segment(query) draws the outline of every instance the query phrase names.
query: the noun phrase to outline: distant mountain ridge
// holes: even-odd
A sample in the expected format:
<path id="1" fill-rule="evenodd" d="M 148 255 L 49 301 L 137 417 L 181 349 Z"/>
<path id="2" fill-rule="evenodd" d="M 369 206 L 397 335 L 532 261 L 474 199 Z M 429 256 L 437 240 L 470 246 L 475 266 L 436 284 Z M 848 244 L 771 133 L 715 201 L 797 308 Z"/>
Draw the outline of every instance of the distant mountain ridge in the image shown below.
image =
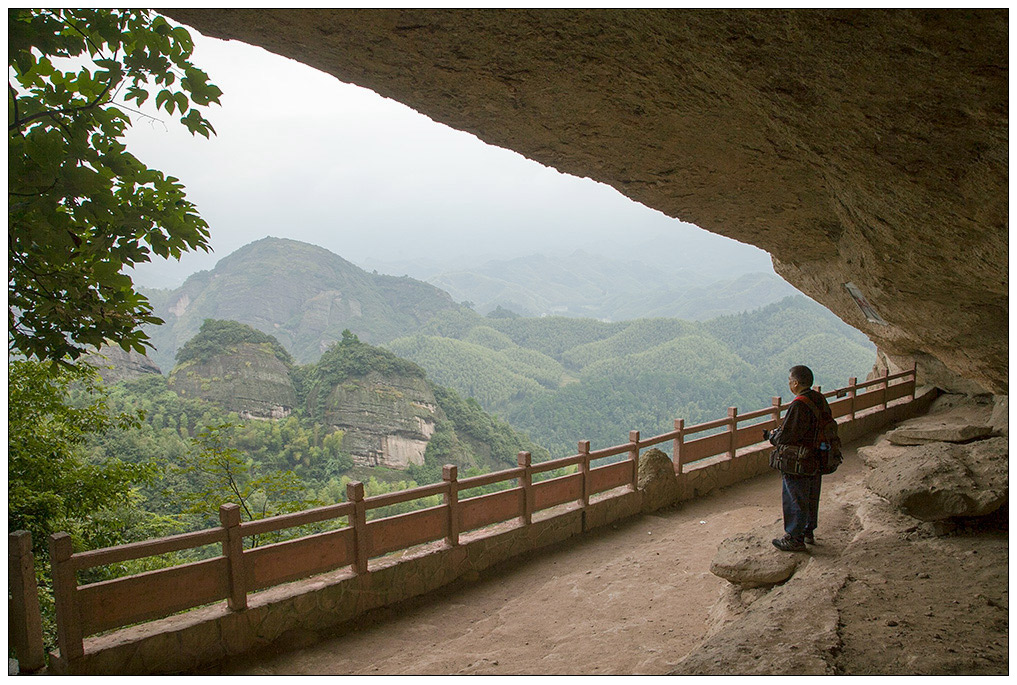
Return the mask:
<path id="1" fill-rule="evenodd" d="M 487 314 L 500 306 L 524 316 L 562 316 L 599 318 L 614 321 L 659 317 L 701 320 L 756 309 L 798 293 L 793 287 L 771 272 L 745 272 L 720 270 L 721 276 L 707 274 L 703 268 L 650 266 L 633 260 L 609 259 L 578 250 L 564 258 L 538 254 L 506 260 L 491 260 L 477 266 L 439 273 L 426 278 L 428 282 L 448 292 L 458 301 L 471 301 L 478 313 Z"/>
<path id="2" fill-rule="evenodd" d="M 409 277 L 396 277 L 367 272 L 326 249 L 298 241 L 268 237 L 249 244 L 220 260 L 213 270 L 195 273 L 175 290 L 143 290 L 165 325 L 146 329 L 157 350 L 149 355 L 163 369 L 173 368 L 176 349 L 196 335 L 205 319 L 236 320 L 275 337 L 293 356 L 297 363 L 314 362 L 348 328 L 366 342 L 380 343 L 416 330 L 440 312 L 459 309 L 447 292 Z"/>

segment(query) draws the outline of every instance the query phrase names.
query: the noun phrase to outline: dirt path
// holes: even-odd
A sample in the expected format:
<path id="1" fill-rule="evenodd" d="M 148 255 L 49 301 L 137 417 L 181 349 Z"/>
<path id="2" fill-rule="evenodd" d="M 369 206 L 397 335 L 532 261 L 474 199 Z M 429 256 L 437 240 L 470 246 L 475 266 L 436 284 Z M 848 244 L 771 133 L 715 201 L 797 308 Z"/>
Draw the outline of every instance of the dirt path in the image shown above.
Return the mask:
<path id="1" fill-rule="evenodd" d="M 484 572 L 477 580 L 401 605 L 365 626 L 296 651 L 228 664 L 223 673 L 242 675 L 299 674 L 665 674 L 705 636 L 709 612 L 727 583 L 709 572 L 709 566 L 723 538 L 780 518 L 780 480 L 772 473 L 662 512 L 618 524 Z M 827 479 L 831 488 L 845 475 L 839 473 Z"/>
<path id="2" fill-rule="evenodd" d="M 762 526 L 772 526 L 775 537 L 780 533 L 780 475 L 771 473 L 654 515 L 639 517 L 509 562 L 447 589 L 374 614 L 356 628 L 293 651 L 246 656 L 218 669 L 218 673 L 240 675 L 301 674 L 407 675 L 412 674 L 667 674 L 695 648 L 700 662 L 691 672 L 709 673 L 715 661 L 725 673 L 787 672 L 782 665 L 751 661 L 764 655 L 782 654 L 786 638 L 770 613 L 730 624 L 704 644 L 713 608 L 729 607 L 731 586 L 708 570 L 722 540 Z M 824 478 L 817 543 L 810 551 L 817 572 L 792 581 L 809 593 L 830 588 L 812 588 L 806 576 L 822 584 L 825 570 L 848 579 L 833 601 L 838 612 L 837 653 L 824 656 L 824 667 L 846 674 L 998 674 L 1008 672 L 1008 535 L 1005 527 L 943 536 L 925 534 L 915 520 L 897 521 L 903 515 L 867 509 L 865 531 L 858 513 L 866 498 L 862 482 L 865 470 L 855 450 L 880 439 L 878 433 L 845 449 L 845 462 L 835 475 Z"/>

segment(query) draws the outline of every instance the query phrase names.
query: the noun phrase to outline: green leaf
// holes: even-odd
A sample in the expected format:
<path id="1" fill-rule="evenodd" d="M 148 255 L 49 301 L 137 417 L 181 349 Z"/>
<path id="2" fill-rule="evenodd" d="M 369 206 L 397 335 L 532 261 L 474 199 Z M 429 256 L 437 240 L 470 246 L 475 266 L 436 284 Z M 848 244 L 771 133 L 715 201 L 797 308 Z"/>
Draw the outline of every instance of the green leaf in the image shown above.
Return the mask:
<path id="1" fill-rule="evenodd" d="M 80 356 L 87 344 L 101 344 L 107 339 L 137 347 L 147 339 L 138 326 L 154 321 L 149 304 L 135 293 L 130 279 L 120 272 L 121 265 L 148 261 L 152 254 L 177 256 L 189 249 L 208 249 L 208 227 L 184 196 L 183 186 L 148 168 L 127 152 L 123 139 L 131 120 L 125 111 L 110 101 L 123 79 L 129 83 L 122 98 L 141 105 L 155 94 L 156 110 L 177 113 L 187 130 L 208 136 L 213 130 L 199 111 L 218 91 L 189 60 L 192 43 L 185 28 L 172 26 L 149 10 L 65 9 L 9 9 L 9 68 L 17 95 L 9 103 L 9 351 L 60 362 Z M 199 75 L 203 96 L 192 100 L 188 86 L 178 82 L 172 69 Z M 57 70 L 53 59 L 73 57 L 79 66 Z"/>

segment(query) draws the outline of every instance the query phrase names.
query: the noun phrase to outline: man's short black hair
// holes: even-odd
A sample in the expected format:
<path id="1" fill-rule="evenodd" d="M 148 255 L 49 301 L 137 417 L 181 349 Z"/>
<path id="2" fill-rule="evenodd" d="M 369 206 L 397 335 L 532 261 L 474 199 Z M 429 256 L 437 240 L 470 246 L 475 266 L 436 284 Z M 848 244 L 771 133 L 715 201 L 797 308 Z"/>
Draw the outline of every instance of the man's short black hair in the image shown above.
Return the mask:
<path id="1" fill-rule="evenodd" d="M 814 381 L 814 377 L 813 373 L 809 367 L 802 365 L 792 366 L 789 371 L 789 375 L 796 380 L 803 386 L 808 388 L 812 387 Z"/>

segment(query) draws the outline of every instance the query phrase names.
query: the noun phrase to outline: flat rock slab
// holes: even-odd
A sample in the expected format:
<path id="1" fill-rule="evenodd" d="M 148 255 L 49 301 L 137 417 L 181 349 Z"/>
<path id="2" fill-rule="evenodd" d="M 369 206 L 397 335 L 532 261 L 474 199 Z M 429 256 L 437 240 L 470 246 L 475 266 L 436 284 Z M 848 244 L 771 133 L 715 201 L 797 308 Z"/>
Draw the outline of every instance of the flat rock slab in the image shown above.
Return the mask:
<path id="1" fill-rule="evenodd" d="M 943 422 L 932 424 L 921 424 L 899 428 L 887 434 L 887 438 L 893 445 L 909 446 L 926 444 L 934 442 L 965 443 L 990 436 L 993 432 L 993 427 L 986 425 L 954 424 Z"/>
<path id="2" fill-rule="evenodd" d="M 730 582 L 746 588 L 771 586 L 787 581 L 809 557 L 806 552 L 796 553 L 781 552 L 772 545 L 772 539 L 783 533 L 774 533 L 775 525 L 762 527 L 728 538 L 721 543 L 710 567 L 712 573 Z"/>

